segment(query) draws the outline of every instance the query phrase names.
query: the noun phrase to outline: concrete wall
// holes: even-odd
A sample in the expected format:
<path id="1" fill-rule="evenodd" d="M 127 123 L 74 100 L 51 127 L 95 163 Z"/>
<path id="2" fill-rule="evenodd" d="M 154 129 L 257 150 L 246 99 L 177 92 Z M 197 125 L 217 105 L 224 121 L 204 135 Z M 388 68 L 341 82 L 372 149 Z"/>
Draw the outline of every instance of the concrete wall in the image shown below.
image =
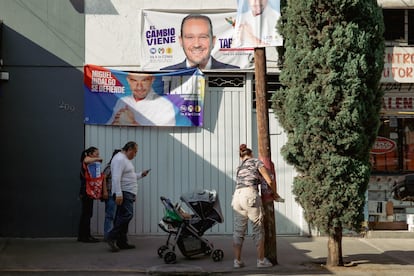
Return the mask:
<path id="1" fill-rule="evenodd" d="M 57 0 L 53 1 L 42 0 L 18 1 L 0 0 L 0 18 L 3 22 L 2 50 L 3 64 L 1 71 L 9 72 L 9 81 L 0 81 L 0 161 L 2 165 L 0 185 L 0 236 L 29 237 L 60 236 L 71 236 L 77 232 L 80 205 L 77 198 L 79 187 L 79 159 L 81 151 L 84 147 L 82 66 L 84 61 L 84 18 L 82 1 Z"/>

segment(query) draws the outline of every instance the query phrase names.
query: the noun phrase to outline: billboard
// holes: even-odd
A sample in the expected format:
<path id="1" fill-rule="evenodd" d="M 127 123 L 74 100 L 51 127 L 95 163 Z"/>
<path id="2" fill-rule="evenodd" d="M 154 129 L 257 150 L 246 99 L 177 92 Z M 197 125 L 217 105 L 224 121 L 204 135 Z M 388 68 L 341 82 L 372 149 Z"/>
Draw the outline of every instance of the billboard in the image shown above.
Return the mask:
<path id="1" fill-rule="evenodd" d="M 280 18 L 280 0 L 237 0 L 238 4 L 237 14 L 233 38 L 233 48 L 255 48 L 273 46 L 283 46 L 283 40 L 276 29 L 277 23 Z"/>
<path id="2" fill-rule="evenodd" d="M 203 122 L 205 78 L 200 69 L 194 68 L 154 74 L 145 72 L 126 72 L 102 67 L 95 65 L 84 65 L 85 110 L 84 124 L 131 126 L 182 126 L 202 126 Z"/>
<path id="3" fill-rule="evenodd" d="M 141 54 L 142 68 L 144 71 L 167 70 L 174 70 L 192 67 L 197 67 L 202 70 L 224 70 L 228 71 L 254 68 L 254 48 L 242 49 L 238 49 L 232 48 L 232 43 L 235 24 L 236 12 L 220 12 L 199 14 L 195 12 L 186 13 L 180 12 L 142 10 L 142 16 L 141 37 L 142 43 Z M 181 26 L 184 21 L 183 29 L 184 33 L 182 34 Z"/>

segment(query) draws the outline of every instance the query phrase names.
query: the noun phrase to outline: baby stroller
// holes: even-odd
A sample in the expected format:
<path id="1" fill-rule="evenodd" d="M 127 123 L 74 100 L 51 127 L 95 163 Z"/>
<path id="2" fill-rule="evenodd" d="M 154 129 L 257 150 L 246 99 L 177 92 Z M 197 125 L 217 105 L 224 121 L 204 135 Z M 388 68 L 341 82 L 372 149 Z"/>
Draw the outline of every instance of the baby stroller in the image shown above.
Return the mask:
<path id="1" fill-rule="evenodd" d="M 164 259 L 164 263 L 171 264 L 176 262 L 176 258 L 175 249 L 177 245 L 183 255 L 188 258 L 199 254 L 210 255 L 213 261 L 217 262 L 222 260 L 224 256 L 223 250 L 214 248 L 213 244 L 206 239 L 202 237 L 205 232 L 217 223 L 222 223 L 223 221 L 219 200 L 216 191 L 203 190 L 181 195 L 180 199 L 195 213 L 191 214 L 184 211 L 179 204 L 173 204 L 168 198 L 160 197 L 161 201 L 165 207 L 165 215 L 159 223 L 160 228 L 169 234 L 165 245 L 159 246 L 158 253 L 159 257 Z"/>

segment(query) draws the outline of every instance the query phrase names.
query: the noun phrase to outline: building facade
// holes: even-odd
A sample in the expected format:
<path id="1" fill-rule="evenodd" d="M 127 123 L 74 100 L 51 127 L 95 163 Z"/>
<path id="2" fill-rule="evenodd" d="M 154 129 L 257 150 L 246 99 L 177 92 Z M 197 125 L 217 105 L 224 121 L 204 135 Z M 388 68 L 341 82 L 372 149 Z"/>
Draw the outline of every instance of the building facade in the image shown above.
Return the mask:
<path id="1" fill-rule="evenodd" d="M 414 1 L 378 1 L 383 3 L 383 9 L 385 28 L 386 49 L 384 70 L 381 81 L 381 86 L 384 91 L 381 125 L 376 142 L 372 150 L 371 161 L 373 170 L 367 193 L 367 212 L 366 216 L 369 228 L 375 230 L 407 230 L 414 222 L 408 223 L 407 219 L 414 213 L 413 197 L 398 197 L 399 191 L 407 190 L 414 185 L 409 179 L 414 170 L 414 139 L 414 109 L 413 105 L 414 87 Z"/>
<path id="2" fill-rule="evenodd" d="M 218 192 L 225 222 L 214 226 L 209 233 L 230 234 L 233 229 L 231 199 L 234 187 L 235 169 L 239 163 L 238 152 L 239 143 L 247 143 L 257 153 L 257 132 L 254 91 L 254 70 L 231 72 L 207 72 L 204 127 L 127 127 L 101 126 L 84 124 L 83 79 L 83 65 L 92 64 L 119 70 L 141 71 L 140 44 L 141 9 L 192 12 L 236 11 L 236 1 L 182 1 L 69 0 L 32 0 L 16 1 L 0 0 L 0 20 L 2 20 L 0 100 L 1 158 L 2 164 L 7 164 L 2 171 L 0 210 L 3 219 L 0 225 L 0 236 L 31 237 L 76 236 L 81 204 L 78 199 L 80 158 L 81 151 L 88 146 L 98 146 L 105 163 L 109 160 L 113 149 L 122 147 L 129 140 L 135 140 L 140 146 L 138 155 L 134 160 L 137 170 L 151 168 L 151 174 L 140 181 L 133 222 L 129 232 L 136 235 L 163 234 L 158 225 L 164 211 L 159 198 L 164 195 L 179 203 L 181 194 L 196 189 L 213 189 Z M 280 156 L 280 148 L 286 141 L 286 136 L 274 116 L 270 113 L 271 158 L 275 165 L 279 192 L 287 201 L 275 204 L 277 234 L 302 235 L 310 231 L 302 216 L 302 210 L 295 201 L 291 188 L 295 172 Z M 412 5 L 407 8 L 407 1 L 390 1 L 399 3 L 389 8 L 392 17 L 394 11 L 404 12 L 404 43 L 388 45 L 406 48 L 413 44 L 408 27 L 412 28 Z M 266 48 L 269 92 L 276 92 L 278 85 L 278 59 L 276 47 Z M 104 204 L 96 200 L 92 222 L 93 234 L 103 234 Z M 403 98 L 411 97 L 413 91 L 407 83 L 401 84 L 405 91 L 398 90 L 398 82 L 387 82 L 382 85 L 393 94 L 406 93 Z M 397 129 L 406 129 L 404 122 L 411 118 L 384 112 L 384 124 L 390 117 L 396 117 Z M 401 174 L 408 172 L 393 167 L 392 171 L 378 168 L 378 175 Z M 380 215 L 367 213 L 367 220 L 380 221 Z M 377 156 L 377 165 L 391 167 Z M 390 105 L 396 107 L 400 100 L 392 98 Z M 385 132 L 381 135 L 391 139 L 396 135 Z M 389 1 L 379 1 L 385 8 Z M 403 159 L 402 167 L 411 164 Z M 399 156 L 406 153 L 399 147 Z M 369 200 L 377 199 L 370 194 Z M 371 188 L 368 193 L 376 192 Z"/>

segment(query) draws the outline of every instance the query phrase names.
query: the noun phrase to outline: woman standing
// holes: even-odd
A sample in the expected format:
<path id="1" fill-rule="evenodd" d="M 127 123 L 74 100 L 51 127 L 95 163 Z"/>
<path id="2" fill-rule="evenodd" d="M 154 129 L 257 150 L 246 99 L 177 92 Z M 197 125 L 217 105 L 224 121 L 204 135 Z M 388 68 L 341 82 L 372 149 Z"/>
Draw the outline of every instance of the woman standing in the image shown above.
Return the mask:
<path id="1" fill-rule="evenodd" d="M 87 168 L 87 165 L 96 162 L 102 163 L 102 159 L 99 155 L 99 151 L 98 148 L 92 146 L 82 152 L 80 160 L 81 164 L 80 178 L 81 182 L 79 194 L 79 197 L 81 201 L 81 213 L 78 232 L 78 236 L 77 240 L 80 242 L 91 243 L 99 242 L 99 240 L 91 235 L 90 226 L 90 221 L 93 214 L 93 199 L 88 196 L 86 192 L 86 187 L 85 168 Z"/>
<path id="2" fill-rule="evenodd" d="M 257 250 L 257 267 L 269 267 L 273 265 L 268 259 L 264 257 L 264 240 L 263 211 L 261 198 L 258 187 L 262 183 L 264 179 L 271 189 L 274 180 L 270 176 L 262 161 L 253 157 L 252 150 L 248 148 L 245 144 L 241 144 L 239 150 L 239 155 L 242 162 L 237 169 L 236 182 L 236 187 L 233 196 L 232 205 L 234 212 L 234 228 L 233 239 L 234 261 L 234 268 L 239 268 L 244 266 L 241 256 L 241 251 L 249 220 L 251 221 L 253 232 L 253 237 Z M 276 191 L 273 191 L 275 198 L 280 198 Z"/>

